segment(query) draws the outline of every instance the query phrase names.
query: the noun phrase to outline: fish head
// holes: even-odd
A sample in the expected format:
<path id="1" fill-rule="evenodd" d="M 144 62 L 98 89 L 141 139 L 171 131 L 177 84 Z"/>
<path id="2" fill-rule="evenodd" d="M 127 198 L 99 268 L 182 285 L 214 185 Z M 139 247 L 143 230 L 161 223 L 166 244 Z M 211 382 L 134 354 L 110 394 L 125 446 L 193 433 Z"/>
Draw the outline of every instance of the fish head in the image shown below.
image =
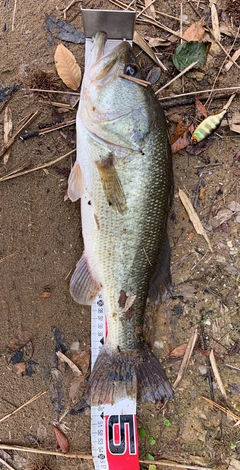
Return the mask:
<path id="1" fill-rule="evenodd" d="M 80 106 L 79 109 L 81 120 L 87 130 L 97 136 L 101 135 L 103 139 L 124 147 L 132 149 L 139 150 L 141 141 L 149 130 L 150 123 L 148 109 L 150 110 L 150 106 L 146 105 L 149 101 L 149 87 L 145 87 L 122 77 L 122 75 L 137 78 L 142 78 L 140 67 L 130 45 L 127 41 L 123 41 L 109 52 L 105 53 L 105 46 L 107 37 L 106 33 L 100 31 L 96 34 L 93 46 L 85 72 L 82 86 Z"/>

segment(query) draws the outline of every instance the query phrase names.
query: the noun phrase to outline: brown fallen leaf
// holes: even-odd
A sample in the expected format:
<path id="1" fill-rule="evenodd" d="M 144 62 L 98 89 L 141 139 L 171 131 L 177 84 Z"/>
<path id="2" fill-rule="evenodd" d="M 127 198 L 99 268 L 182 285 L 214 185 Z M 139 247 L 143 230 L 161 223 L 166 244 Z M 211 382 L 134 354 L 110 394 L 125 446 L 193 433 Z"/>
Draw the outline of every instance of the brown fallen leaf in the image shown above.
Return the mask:
<path id="1" fill-rule="evenodd" d="M 69 450 L 69 442 L 67 437 L 59 428 L 55 426 L 54 429 L 55 434 L 58 445 L 62 451 L 63 453 L 67 453 Z"/>
<path id="2" fill-rule="evenodd" d="M 216 6 L 214 2 L 212 2 L 211 7 L 211 12 L 212 26 L 212 30 L 215 41 L 220 42 L 221 38 L 219 23 L 218 15 Z"/>
<path id="3" fill-rule="evenodd" d="M 55 64 L 58 74 L 66 86 L 71 89 L 76 91 L 79 87 L 81 82 L 81 70 L 75 59 L 74 55 L 61 43 L 57 47 L 54 56 Z"/>
<path id="4" fill-rule="evenodd" d="M 175 143 L 179 138 L 180 137 L 189 129 L 189 124 L 185 124 L 182 120 L 179 122 L 178 122 L 176 130 L 174 134 L 172 135 L 171 140 L 171 145 Z"/>
<path id="5" fill-rule="evenodd" d="M 161 38 L 157 37 L 151 37 L 147 35 L 145 35 L 144 38 L 148 43 L 150 47 L 163 47 L 168 46 L 172 43 L 171 42 Z"/>
<path id="6" fill-rule="evenodd" d="M 177 153 L 180 150 L 186 148 L 189 144 L 190 142 L 189 135 L 190 137 L 189 130 L 188 130 L 185 132 L 171 145 L 172 153 L 173 154 Z"/>
<path id="7" fill-rule="evenodd" d="M 191 202 L 184 192 L 180 189 L 179 190 L 179 194 L 181 201 L 184 206 L 193 225 L 197 233 L 203 236 L 208 244 L 210 250 L 213 252 L 213 250 L 209 239 L 206 233 L 198 216 L 193 207 Z"/>
<path id="8" fill-rule="evenodd" d="M 27 365 L 25 362 L 20 362 L 13 365 L 13 372 L 14 372 L 18 375 L 22 374 L 26 369 Z"/>
<path id="9" fill-rule="evenodd" d="M 205 119 L 208 115 L 207 111 L 205 107 L 198 98 L 195 98 L 195 116 L 196 120 L 203 120 L 204 117 Z"/>
<path id="10" fill-rule="evenodd" d="M 83 378 L 82 376 L 80 377 L 75 376 L 72 381 L 70 385 L 69 395 L 70 399 L 74 402 L 76 400 L 78 392 L 80 387 L 83 382 Z"/>
<path id="11" fill-rule="evenodd" d="M 168 356 L 169 357 L 182 357 L 185 353 L 187 347 L 187 343 L 182 343 L 172 350 L 170 352 Z"/>
<path id="12" fill-rule="evenodd" d="M 227 470 L 240 470 L 240 460 L 234 459 L 236 458 L 231 458 L 230 463 L 229 461 L 229 466 L 228 466 Z"/>
<path id="13" fill-rule="evenodd" d="M 199 200 L 204 200 L 205 198 L 206 193 L 206 189 L 205 187 L 201 187 L 199 191 Z"/>
<path id="14" fill-rule="evenodd" d="M 204 18 L 201 18 L 200 20 L 194 23 L 187 28 L 183 35 L 183 38 L 188 41 L 202 41 L 205 35 L 205 31 L 204 26 L 205 22 Z"/>
<path id="15" fill-rule="evenodd" d="M 82 371 L 83 376 L 86 376 L 87 373 L 89 368 L 90 362 L 90 348 L 88 347 L 85 349 L 83 349 L 75 351 L 72 357 L 72 360 L 77 367 Z"/>
<path id="16" fill-rule="evenodd" d="M 189 234 L 188 232 L 188 237 L 189 239 L 193 239 L 195 235 L 195 232 L 190 232 Z"/>
<path id="17" fill-rule="evenodd" d="M 26 344 L 32 341 L 34 336 L 33 335 L 30 331 L 24 330 L 20 332 L 19 333 L 15 338 L 11 338 L 8 344 L 8 348 L 12 351 L 15 351 L 20 350 L 26 346 Z"/>
<path id="18" fill-rule="evenodd" d="M 152 0 L 145 0 L 145 7 L 149 7 L 145 10 L 148 15 L 154 20 L 156 19 L 156 13 L 155 8 L 153 3 L 152 5 Z"/>
<path id="19" fill-rule="evenodd" d="M 167 69 L 157 57 L 149 45 L 141 35 L 135 30 L 134 32 L 133 41 L 136 44 L 150 57 L 151 57 L 154 62 L 158 65 L 165 71 L 167 71 Z"/>
<path id="20" fill-rule="evenodd" d="M 37 297 L 36 299 L 42 299 L 49 298 L 51 296 L 51 292 L 47 291 L 45 291 L 38 296 Z"/>

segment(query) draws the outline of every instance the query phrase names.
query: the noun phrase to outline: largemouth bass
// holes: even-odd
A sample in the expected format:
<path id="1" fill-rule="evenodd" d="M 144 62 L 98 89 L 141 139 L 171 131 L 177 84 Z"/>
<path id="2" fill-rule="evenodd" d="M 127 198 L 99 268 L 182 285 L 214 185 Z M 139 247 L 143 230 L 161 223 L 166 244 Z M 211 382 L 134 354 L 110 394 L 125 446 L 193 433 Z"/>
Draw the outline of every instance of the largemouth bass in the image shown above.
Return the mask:
<path id="1" fill-rule="evenodd" d="M 101 289 L 107 320 L 108 335 L 94 366 L 88 385 L 88 394 L 93 404 L 112 403 L 127 396 L 135 396 L 137 390 L 139 399 L 153 402 L 169 400 L 174 393 L 159 362 L 144 342 L 143 333 L 143 319 L 147 298 L 156 300 L 159 295 L 171 290 L 169 248 L 166 227 L 173 183 L 171 154 L 165 117 L 158 101 L 150 87 L 145 87 L 118 76 L 123 74 L 141 79 L 141 72 L 130 45 L 125 40 L 109 53 L 104 54 L 106 34 L 100 31 L 95 37 L 90 59 L 85 69 L 77 118 L 77 159 L 69 177 L 68 196 L 74 201 L 81 197 L 82 230 L 84 242 L 84 252 L 71 279 L 70 290 L 73 297 L 79 304 L 91 305 Z"/>

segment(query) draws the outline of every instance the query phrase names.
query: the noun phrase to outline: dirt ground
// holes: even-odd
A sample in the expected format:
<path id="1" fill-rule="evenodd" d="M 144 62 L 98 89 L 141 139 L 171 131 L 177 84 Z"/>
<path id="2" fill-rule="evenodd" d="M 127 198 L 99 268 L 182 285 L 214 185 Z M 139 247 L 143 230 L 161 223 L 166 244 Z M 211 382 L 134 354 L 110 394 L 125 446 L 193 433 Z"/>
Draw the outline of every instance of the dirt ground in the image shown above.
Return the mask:
<path id="1" fill-rule="evenodd" d="M 169 232 L 172 255 L 173 296 L 153 314 L 151 305 L 146 319 L 146 336 L 154 352 L 162 362 L 171 383 L 175 382 L 183 354 L 174 348 L 189 341 L 197 325 L 199 337 L 186 371 L 175 392 L 175 398 L 163 409 L 151 404 L 139 405 L 138 424 L 147 436 L 139 438 L 139 450 L 142 460 L 148 452 L 157 460 L 164 458 L 182 464 L 223 470 L 240 468 L 240 441 L 239 426 L 234 427 L 234 419 L 210 405 L 202 397 L 211 398 L 208 376 L 208 353 L 212 348 L 226 393 L 225 399 L 212 372 L 212 392 L 216 402 L 240 417 L 240 362 L 239 355 L 240 333 L 240 291 L 239 287 L 240 215 L 234 214 L 220 225 L 216 223 L 216 215 L 234 201 L 239 203 L 240 159 L 234 159 L 240 148 L 239 134 L 231 131 L 227 119 L 210 146 L 198 156 L 182 150 L 174 155 L 173 162 L 175 185 L 174 205 L 170 215 Z M 1 227 L 0 267 L 1 271 L 0 396 L 0 419 L 42 391 L 48 392 L 1 423 L 0 443 L 55 450 L 57 446 L 53 425 L 59 417 L 56 408 L 61 405 L 61 418 L 73 405 L 68 392 L 73 379 L 72 371 L 67 368 L 54 378 L 52 359 L 60 331 L 64 338 L 68 356 L 72 358 L 71 345 L 79 341 L 79 351 L 87 351 L 90 344 L 90 310 L 75 303 L 69 294 L 69 279 L 83 249 L 79 205 L 64 200 L 67 186 L 67 176 L 75 155 L 71 155 L 51 167 L 5 181 L 0 181 Z M 36 75 L 43 71 L 52 79 L 54 89 L 67 90 L 55 73 L 54 54 L 58 41 L 46 28 L 45 12 L 63 21 L 63 11 L 69 1 L 45 0 L 36 3 L 31 0 L 5 0 L 0 6 L 1 88 L 19 85 L 19 90 L 12 94 L 8 104 L 12 112 L 14 132 L 20 127 L 22 119 L 37 110 L 41 113 L 28 128 L 36 131 L 38 124 L 56 123 L 56 112 L 50 102 L 66 99 L 55 95 L 38 95 L 27 90 Z M 30 169 L 56 159 L 74 149 L 74 141 L 69 143 L 70 133 L 55 132 L 23 141 L 17 138 L 11 149 L 8 161 L 1 159 L 0 178 L 16 168 Z M 184 92 L 211 89 L 226 55 L 221 48 L 213 45 L 204 70 L 191 72 L 162 91 L 161 98 Z M 71 460 L 50 456 L 44 465 L 38 456 L 18 451 L 8 451 L 13 468 L 56 469 L 93 469 L 91 461 Z M 90 454 L 90 416 L 66 416 L 61 419 L 70 443 L 70 451 Z M 179 188 L 183 190 L 193 202 L 201 173 L 205 186 L 197 205 L 197 212 L 210 240 L 212 252 L 202 236 L 197 234 L 179 198 Z M 178 74 L 171 61 L 175 46 L 158 48 L 159 57 L 168 69 L 154 86 L 155 91 Z M 171 135 L 175 132 L 176 124 L 183 116 L 194 117 L 194 104 L 179 105 L 165 109 Z M 214 88 L 239 86 L 239 62 L 227 72 L 223 67 Z M 180 2 L 156 0 L 155 9 L 174 16 L 180 17 Z M 167 38 L 168 33 L 151 25 L 137 25 L 137 31 L 148 36 Z M 78 2 L 68 12 L 67 21 L 83 31 Z M 183 16 L 190 24 L 199 19 L 189 1 L 182 1 Z M 232 53 L 240 47 L 240 38 L 222 34 L 222 43 L 228 52 L 233 44 Z M 228 101 L 229 93 L 225 98 L 212 100 L 209 105 L 208 114 L 217 114 Z M 67 42 L 70 47 L 83 71 L 84 45 Z M 240 2 L 235 1 L 229 18 L 236 35 L 239 21 Z M 209 1 L 191 2 L 209 24 Z M 180 24 L 172 18 L 159 17 L 161 22 L 176 32 Z M 145 75 L 153 65 L 142 52 L 139 57 Z M 5 105 L 0 104 L 0 135 L 3 142 Z M 230 108 L 229 118 L 240 109 L 240 101 L 237 95 Z M 75 119 L 75 111 L 61 111 L 65 120 Z M 219 15 L 226 10 L 226 2 L 217 1 Z M 85 383 L 74 398 L 74 403 L 80 401 Z M 102 1 L 90 6 L 101 8 L 110 7 Z M 57 378 L 60 382 L 57 399 L 62 403 L 55 403 Z M 19 342 L 10 340 L 20 334 Z M 176 357 L 168 357 L 173 349 Z"/>

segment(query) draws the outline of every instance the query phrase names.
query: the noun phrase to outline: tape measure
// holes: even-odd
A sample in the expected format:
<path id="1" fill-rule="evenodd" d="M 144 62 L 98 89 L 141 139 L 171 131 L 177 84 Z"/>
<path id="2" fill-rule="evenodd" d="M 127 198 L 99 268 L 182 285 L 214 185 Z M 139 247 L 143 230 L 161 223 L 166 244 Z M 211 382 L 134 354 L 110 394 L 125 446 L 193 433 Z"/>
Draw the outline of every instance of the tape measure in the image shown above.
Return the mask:
<path id="1" fill-rule="evenodd" d="M 113 404 L 104 404 L 97 406 L 91 406 L 91 431 L 92 453 L 94 461 L 95 470 L 139 470 L 138 445 L 138 441 L 136 411 L 136 400 L 126 398 Z M 106 332 L 106 320 L 104 310 L 104 305 L 101 292 L 92 305 L 91 320 L 92 367 L 105 340 Z"/>

